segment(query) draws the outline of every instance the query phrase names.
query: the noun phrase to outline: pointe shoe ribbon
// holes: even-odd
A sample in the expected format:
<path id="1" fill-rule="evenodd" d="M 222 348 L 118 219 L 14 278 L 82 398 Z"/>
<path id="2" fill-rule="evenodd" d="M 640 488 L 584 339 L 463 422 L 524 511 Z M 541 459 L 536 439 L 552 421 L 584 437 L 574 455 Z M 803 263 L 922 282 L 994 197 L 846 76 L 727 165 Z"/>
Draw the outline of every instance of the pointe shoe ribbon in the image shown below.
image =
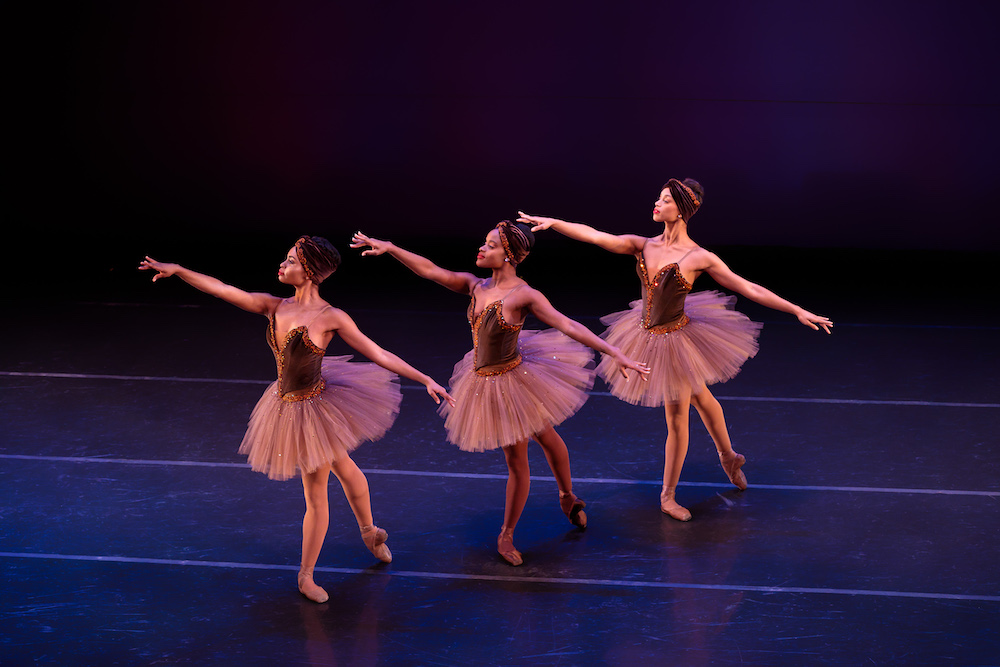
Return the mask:
<path id="1" fill-rule="evenodd" d="M 386 531 L 372 524 L 361 529 L 362 538 L 365 544 L 375 557 L 381 561 L 388 563 L 392 561 L 392 556 L 391 552 L 385 543 L 388 536 Z"/>
<path id="2" fill-rule="evenodd" d="M 512 533 L 502 529 L 497 542 L 497 549 L 502 558 L 512 566 L 520 566 L 523 562 L 522 554 L 513 546 L 513 540 Z"/>
<path id="3" fill-rule="evenodd" d="M 316 584 L 313 579 L 313 568 L 302 568 L 298 574 L 298 588 L 301 594 L 310 600 L 317 603 L 326 603 L 329 599 L 329 595 L 324 589 Z"/>
<path id="4" fill-rule="evenodd" d="M 666 490 L 661 491 L 660 504 L 661 511 L 676 520 L 684 522 L 690 521 L 692 517 L 690 511 L 679 504 L 674 500 L 674 489 Z"/>

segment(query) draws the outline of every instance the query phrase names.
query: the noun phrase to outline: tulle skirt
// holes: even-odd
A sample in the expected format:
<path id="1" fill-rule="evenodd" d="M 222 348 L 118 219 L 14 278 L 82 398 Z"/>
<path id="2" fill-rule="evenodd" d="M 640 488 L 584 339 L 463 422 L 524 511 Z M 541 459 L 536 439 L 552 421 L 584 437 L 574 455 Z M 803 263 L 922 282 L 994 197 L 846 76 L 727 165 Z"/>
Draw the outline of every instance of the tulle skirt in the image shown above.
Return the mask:
<path id="1" fill-rule="evenodd" d="M 402 400 L 397 375 L 373 363 L 349 363 L 350 356 L 324 357 L 321 373 L 326 385 L 323 391 L 311 398 L 299 401 L 283 401 L 277 390 L 277 382 L 271 384 L 253 409 L 239 453 L 247 455 L 252 470 L 267 474 L 270 479 L 286 480 L 302 472 L 312 472 L 321 466 L 340 459 L 365 441 L 373 441 L 381 438 L 395 421 Z"/>
<path id="2" fill-rule="evenodd" d="M 714 291 L 701 291 L 688 295 L 685 304 L 685 312 L 691 320 L 679 330 L 663 334 L 652 333 L 642 326 L 643 301 L 630 302 L 630 309 L 605 316 L 600 321 L 609 328 L 601 335 L 609 344 L 619 347 L 626 356 L 649 365 L 651 371 L 646 382 L 638 381 L 632 372 L 630 381 L 625 381 L 613 360 L 604 355 L 596 370 L 607 383 L 613 395 L 631 404 L 655 407 L 678 402 L 682 393 L 700 391 L 702 386 L 726 381 L 737 375 L 745 361 L 757 354 L 760 325 L 732 308 L 737 298 Z"/>
<path id="3" fill-rule="evenodd" d="M 587 399 L 595 379 L 593 356 L 589 348 L 552 329 L 543 331 L 522 331 L 518 342 L 523 362 L 514 368 L 498 375 L 482 376 L 473 371 L 474 352 L 470 351 L 455 367 L 451 380 L 451 393 L 457 403 L 454 408 L 443 402 L 438 411 L 444 418 L 449 441 L 457 445 L 464 451 L 481 452 L 515 444 L 550 426 L 556 426 L 579 410 Z"/>

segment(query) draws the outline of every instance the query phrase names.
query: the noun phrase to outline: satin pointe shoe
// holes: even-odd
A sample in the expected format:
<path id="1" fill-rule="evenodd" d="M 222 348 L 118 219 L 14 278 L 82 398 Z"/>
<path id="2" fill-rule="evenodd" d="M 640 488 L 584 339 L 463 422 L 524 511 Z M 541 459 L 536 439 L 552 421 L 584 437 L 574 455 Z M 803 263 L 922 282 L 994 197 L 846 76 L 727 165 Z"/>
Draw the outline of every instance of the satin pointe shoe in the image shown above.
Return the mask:
<path id="1" fill-rule="evenodd" d="M 586 504 L 571 492 L 565 492 L 559 491 L 559 500 L 561 509 L 573 525 L 583 529 L 587 528 L 587 517 L 583 509 Z"/>
<path id="2" fill-rule="evenodd" d="M 387 563 L 392 562 L 392 556 L 391 552 L 385 543 L 388 536 L 386 531 L 372 524 L 361 529 L 361 535 L 364 542 L 367 547 L 373 554 L 377 558 L 381 561 Z"/>
<path id="3" fill-rule="evenodd" d="M 719 454 L 721 464 L 731 482 L 741 491 L 746 489 L 748 484 L 745 476 L 741 469 L 746 461 L 744 456 L 733 451 L 726 455 Z"/>
<path id="4" fill-rule="evenodd" d="M 675 488 L 665 488 L 661 491 L 660 502 L 661 511 L 676 520 L 684 522 L 690 521 L 692 517 L 690 511 L 676 502 L 674 498 Z"/>
<path id="5" fill-rule="evenodd" d="M 513 566 L 519 566 L 524 562 L 521 553 L 513 546 L 513 532 L 506 529 L 506 527 L 502 527 L 500 535 L 498 536 L 497 547 L 498 552 L 504 560 Z"/>
<path id="6" fill-rule="evenodd" d="M 325 590 L 314 582 L 313 577 L 313 568 L 307 568 L 303 567 L 298 574 L 298 588 L 301 594 L 310 600 L 317 603 L 324 603 L 329 600 L 329 596 Z"/>

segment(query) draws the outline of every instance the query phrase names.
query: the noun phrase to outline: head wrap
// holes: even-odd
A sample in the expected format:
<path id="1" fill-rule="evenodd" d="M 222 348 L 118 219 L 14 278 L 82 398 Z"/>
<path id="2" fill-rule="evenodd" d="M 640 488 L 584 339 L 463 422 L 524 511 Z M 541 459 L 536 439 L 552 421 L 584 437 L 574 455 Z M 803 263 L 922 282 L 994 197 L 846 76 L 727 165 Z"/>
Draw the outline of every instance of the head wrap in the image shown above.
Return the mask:
<path id="1" fill-rule="evenodd" d="M 325 238 L 313 236 L 302 236 L 295 243 L 296 254 L 301 265 L 309 280 L 318 285 L 335 272 L 340 262 L 339 252 Z"/>
<path id="2" fill-rule="evenodd" d="M 528 255 L 532 246 L 534 241 L 533 237 L 530 237 L 518 224 L 505 220 L 497 224 L 496 228 L 498 231 L 504 251 L 510 263 L 515 266 L 521 263 Z"/>
<path id="3" fill-rule="evenodd" d="M 672 197 L 677 206 L 681 216 L 688 221 L 697 211 L 701 207 L 702 200 L 699 196 L 692 188 L 676 179 L 670 179 L 664 187 L 669 189 Z"/>

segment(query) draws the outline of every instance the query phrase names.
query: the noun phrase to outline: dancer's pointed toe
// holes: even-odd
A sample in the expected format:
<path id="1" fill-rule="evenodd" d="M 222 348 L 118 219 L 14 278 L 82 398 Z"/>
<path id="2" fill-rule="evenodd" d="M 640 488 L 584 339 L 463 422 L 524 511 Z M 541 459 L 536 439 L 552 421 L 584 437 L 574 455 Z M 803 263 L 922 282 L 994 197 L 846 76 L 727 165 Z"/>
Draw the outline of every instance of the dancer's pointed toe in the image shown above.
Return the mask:
<path id="1" fill-rule="evenodd" d="M 381 561 L 387 563 L 392 562 L 392 556 L 391 552 L 385 543 L 388 536 L 386 531 L 373 524 L 361 529 L 362 538 L 368 549 Z"/>
<path id="2" fill-rule="evenodd" d="M 583 509 L 587 504 L 571 492 L 559 492 L 560 507 L 572 524 L 582 529 L 586 529 L 587 525 L 587 516 Z"/>
<path id="3" fill-rule="evenodd" d="M 747 461 L 743 455 L 731 450 L 728 454 L 719 453 L 720 462 L 730 481 L 741 491 L 746 489 L 748 485 L 747 479 L 741 469 Z"/>

